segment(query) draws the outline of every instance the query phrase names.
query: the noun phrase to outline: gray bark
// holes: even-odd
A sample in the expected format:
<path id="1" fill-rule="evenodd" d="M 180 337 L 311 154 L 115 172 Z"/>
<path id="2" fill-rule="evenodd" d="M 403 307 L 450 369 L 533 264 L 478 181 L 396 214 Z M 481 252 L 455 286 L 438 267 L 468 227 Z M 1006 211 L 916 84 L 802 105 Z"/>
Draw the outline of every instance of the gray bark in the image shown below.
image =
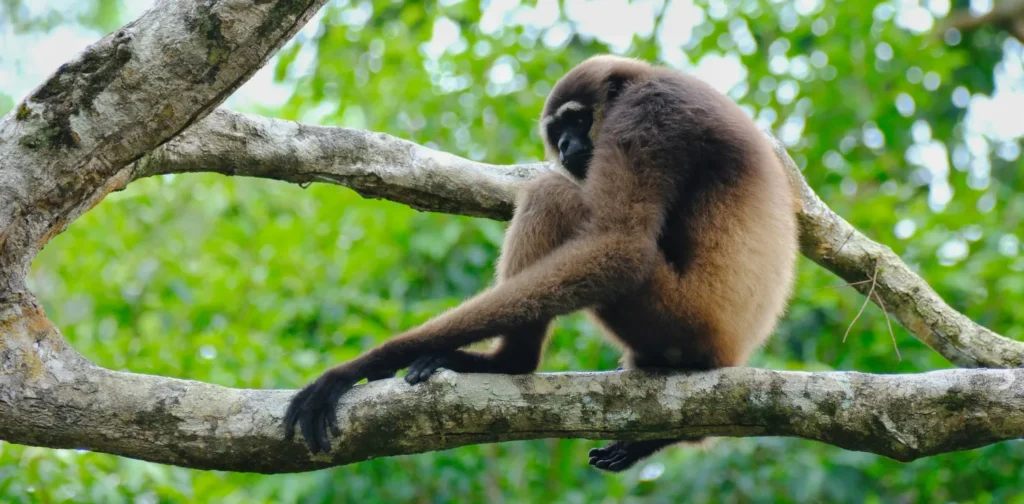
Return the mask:
<path id="1" fill-rule="evenodd" d="M 592 373 L 519 376 L 441 374 L 426 385 L 411 387 L 396 379 L 355 387 L 338 408 L 345 432 L 330 456 L 311 457 L 299 440 L 283 442 L 281 417 L 292 391 L 236 390 L 192 381 L 109 371 L 93 365 L 76 353 L 44 314 L 24 281 L 30 262 L 41 246 L 108 194 L 145 175 L 202 171 L 348 186 L 369 197 L 387 198 L 421 209 L 495 218 L 509 218 L 517 184 L 547 169 L 544 165 L 498 166 L 477 163 L 378 133 L 311 126 L 220 111 L 204 117 L 262 65 L 324 1 L 163 1 L 139 19 L 107 37 L 64 66 L 0 122 L 0 439 L 44 447 L 82 448 L 195 468 L 269 472 L 303 471 L 378 457 L 451 448 L 475 443 L 555 437 L 644 439 L 669 435 L 797 436 L 905 460 L 1024 436 L 1020 370 L 954 370 L 915 375 L 877 376 L 854 373 L 800 373 L 734 368 L 693 375 L 647 376 L 640 373 Z M 1021 367 L 1024 345 L 983 329 L 949 307 L 887 248 L 857 232 L 815 196 L 782 148 L 775 144 L 802 193 L 802 245 L 804 254 L 850 281 L 864 280 L 879 266 L 877 293 L 907 330 L 953 362 L 962 366 Z"/>

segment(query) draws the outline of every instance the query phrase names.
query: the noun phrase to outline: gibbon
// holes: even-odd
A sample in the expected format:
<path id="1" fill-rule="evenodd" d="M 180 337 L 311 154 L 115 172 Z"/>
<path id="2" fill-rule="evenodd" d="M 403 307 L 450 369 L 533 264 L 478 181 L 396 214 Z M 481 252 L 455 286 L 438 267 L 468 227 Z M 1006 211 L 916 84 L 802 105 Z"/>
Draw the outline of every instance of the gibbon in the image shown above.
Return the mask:
<path id="1" fill-rule="evenodd" d="M 286 437 L 292 439 L 297 424 L 313 453 L 329 451 L 328 431 L 340 435 L 335 412 L 337 399 L 360 380 L 388 378 L 407 367 L 405 379 L 410 385 L 426 381 L 439 367 L 462 373 L 530 373 L 537 369 L 549 327 L 556 317 L 585 309 L 611 338 L 623 345 L 625 366 L 644 369 L 699 370 L 742 365 L 773 331 L 791 293 L 798 247 L 795 193 L 767 138 L 735 103 L 698 78 L 636 60 L 607 55 L 590 58 L 567 73 L 553 88 L 544 106 L 540 126 L 546 154 L 561 167 L 524 184 L 501 250 L 496 284 L 451 310 L 397 336 L 353 360 L 328 370 L 294 396 L 285 417 Z M 590 452 L 590 464 L 603 470 L 621 471 L 670 444 L 701 439 L 663 439 L 644 441 L 618 441 Z M 493 351 L 482 353 L 459 348 L 490 338 L 497 338 Z"/>

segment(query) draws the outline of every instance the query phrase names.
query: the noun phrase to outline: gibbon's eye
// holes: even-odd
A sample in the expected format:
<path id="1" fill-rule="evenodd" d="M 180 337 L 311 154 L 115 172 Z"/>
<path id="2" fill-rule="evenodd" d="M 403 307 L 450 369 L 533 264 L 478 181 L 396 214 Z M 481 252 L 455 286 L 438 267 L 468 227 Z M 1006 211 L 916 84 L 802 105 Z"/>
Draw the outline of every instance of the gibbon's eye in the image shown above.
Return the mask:
<path id="1" fill-rule="evenodd" d="M 556 143 L 560 135 L 560 129 L 557 124 L 552 124 L 548 126 L 547 135 L 548 139 L 555 143 Z"/>
<path id="2" fill-rule="evenodd" d="M 589 113 L 587 113 L 584 111 L 579 111 L 574 113 L 570 116 L 566 118 L 566 124 L 575 127 L 583 127 L 589 125 L 592 119 Z"/>

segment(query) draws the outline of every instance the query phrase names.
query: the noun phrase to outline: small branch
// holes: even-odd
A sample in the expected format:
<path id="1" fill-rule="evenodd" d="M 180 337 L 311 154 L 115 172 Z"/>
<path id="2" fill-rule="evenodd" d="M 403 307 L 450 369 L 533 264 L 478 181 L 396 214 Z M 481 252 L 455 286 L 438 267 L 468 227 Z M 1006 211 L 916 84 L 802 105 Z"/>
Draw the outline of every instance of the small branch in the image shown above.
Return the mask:
<path id="1" fill-rule="evenodd" d="M 860 317 L 871 299 L 877 284 L 877 278 L 878 270 L 876 265 L 874 272 L 870 280 L 871 282 L 871 286 L 860 309 L 854 318 L 850 323 L 843 337 L 842 342 L 845 343 L 850 331 Z"/>
<path id="2" fill-rule="evenodd" d="M 541 164 L 501 166 L 478 163 L 427 148 L 381 133 L 309 125 L 218 110 L 133 166 L 132 179 L 165 173 L 210 172 L 277 179 L 298 183 L 312 181 L 340 184 L 369 197 L 384 198 L 425 210 L 503 219 L 511 217 L 516 185 L 548 168 Z M 1024 343 L 1005 338 L 977 324 L 947 305 L 924 280 L 910 270 L 891 249 L 864 236 L 818 198 L 780 142 L 771 138 L 777 155 L 784 162 L 800 195 L 801 246 L 803 254 L 865 292 L 863 281 L 879 268 L 871 300 L 893 315 L 910 333 L 955 364 L 964 367 L 1019 367 L 1024 365 Z"/>
<path id="3" fill-rule="evenodd" d="M 885 305 L 881 298 L 876 295 L 873 296 L 878 306 L 882 309 L 887 325 L 888 331 L 890 335 L 894 348 L 896 354 L 899 361 L 902 361 L 902 356 L 899 349 L 892 326 L 891 320 L 888 314 L 888 311 L 885 307 Z"/>
<path id="4" fill-rule="evenodd" d="M 943 22 L 939 26 L 935 33 L 941 37 L 948 29 L 956 29 L 963 32 L 973 31 L 985 26 L 994 26 L 1005 30 L 1024 44 L 1024 0 L 1002 0 L 994 5 L 992 9 L 984 14 L 976 16 L 966 10 L 954 12 Z"/>

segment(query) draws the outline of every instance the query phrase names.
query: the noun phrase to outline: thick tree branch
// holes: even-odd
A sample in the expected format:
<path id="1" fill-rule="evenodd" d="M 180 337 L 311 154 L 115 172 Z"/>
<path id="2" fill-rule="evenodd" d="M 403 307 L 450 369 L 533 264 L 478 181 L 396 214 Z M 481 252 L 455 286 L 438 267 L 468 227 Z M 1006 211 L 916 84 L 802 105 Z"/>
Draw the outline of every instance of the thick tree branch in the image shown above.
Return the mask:
<path id="1" fill-rule="evenodd" d="M 298 183 L 324 182 L 346 186 L 367 197 L 389 199 L 422 210 L 486 217 L 505 220 L 511 217 L 516 183 L 532 178 L 546 169 L 541 163 L 513 166 L 500 166 L 474 162 L 385 134 L 361 130 L 300 124 L 296 122 L 242 114 L 219 109 L 160 148 L 139 160 L 131 172 L 132 179 L 170 173 L 215 172 L 227 175 L 269 178 Z"/>
<path id="2" fill-rule="evenodd" d="M 392 200 L 425 210 L 506 219 L 510 217 L 516 184 L 548 169 L 542 164 L 499 166 L 477 163 L 446 153 L 436 151 L 381 133 L 310 125 L 219 110 L 137 163 L 131 177 L 138 178 L 157 174 L 205 171 L 284 180 L 294 182 L 326 182 L 347 186 L 364 195 Z M 876 291 L 886 307 L 909 332 L 956 365 L 967 367 L 1019 367 L 1024 365 L 1024 343 L 1005 338 L 977 324 L 947 305 L 925 281 L 907 267 L 891 249 L 864 236 L 817 197 L 781 144 L 773 139 L 777 155 L 786 165 L 801 195 L 802 207 L 799 213 L 803 254 L 851 283 L 871 278 L 878 266 Z M 857 288 L 866 293 L 869 286 L 860 284 Z"/>
<path id="3" fill-rule="evenodd" d="M 381 457 L 448 449 L 471 444 L 543 438 L 646 439 L 669 436 L 796 436 L 905 461 L 939 453 L 973 448 L 1024 436 L 1024 370 L 950 370 L 911 375 L 875 375 L 847 372 L 813 373 L 734 368 L 689 375 L 647 375 L 637 372 L 543 374 L 518 376 L 441 373 L 425 384 L 412 387 L 397 378 L 356 387 L 343 397 L 338 413 L 344 431 L 331 455 L 313 458 L 299 440 L 284 442 L 280 422 L 292 391 L 231 389 L 205 383 L 104 370 L 76 357 L 38 310 L 2 314 L 18 322 L 7 325 L 6 350 L 27 365 L 29 380 L 16 385 L 0 374 L 0 438 L 17 443 L 58 448 L 82 448 L 152 461 L 196 468 L 269 473 L 304 471 Z"/>

